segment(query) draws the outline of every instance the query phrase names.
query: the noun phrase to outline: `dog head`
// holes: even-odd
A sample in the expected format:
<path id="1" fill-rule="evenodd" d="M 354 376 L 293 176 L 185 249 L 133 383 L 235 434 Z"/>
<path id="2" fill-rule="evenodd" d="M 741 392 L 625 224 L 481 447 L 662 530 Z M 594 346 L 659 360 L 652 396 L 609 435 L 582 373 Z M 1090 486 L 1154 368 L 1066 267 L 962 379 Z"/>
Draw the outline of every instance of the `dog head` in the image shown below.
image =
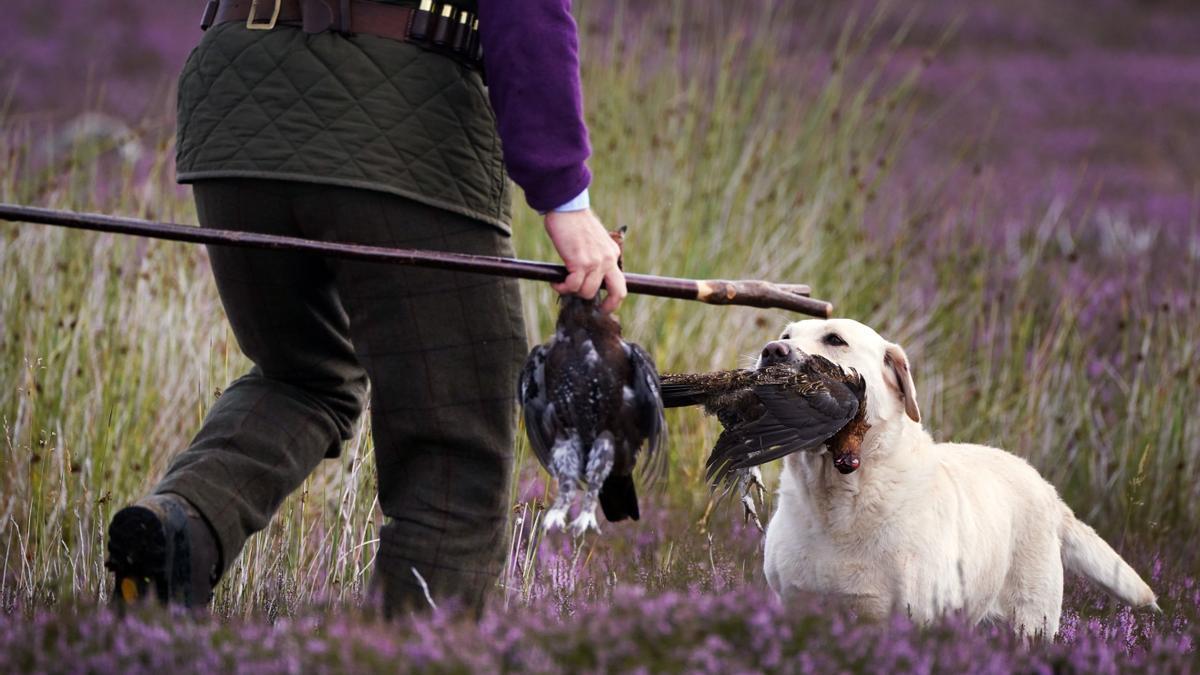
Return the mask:
<path id="1" fill-rule="evenodd" d="M 845 368 L 852 368 L 863 376 L 867 387 L 867 422 L 875 429 L 898 429 L 908 420 L 918 424 L 921 418 L 908 357 L 900 346 L 885 340 L 869 327 L 849 319 L 807 320 L 792 323 L 785 327 L 778 341 L 768 343 L 759 359 L 760 364 L 790 350 L 782 348 L 781 342 L 802 353 L 819 355 Z"/>

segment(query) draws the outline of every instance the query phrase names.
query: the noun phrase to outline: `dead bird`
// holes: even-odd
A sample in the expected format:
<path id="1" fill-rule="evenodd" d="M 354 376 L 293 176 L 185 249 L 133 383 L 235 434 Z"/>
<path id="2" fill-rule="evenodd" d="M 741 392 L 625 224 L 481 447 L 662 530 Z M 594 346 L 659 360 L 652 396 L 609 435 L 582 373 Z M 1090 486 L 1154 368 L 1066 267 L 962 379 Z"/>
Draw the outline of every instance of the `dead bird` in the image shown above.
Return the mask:
<path id="1" fill-rule="evenodd" d="M 623 341 L 619 321 L 599 309 L 599 297 L 589 301 L 575 296 L 563 296 L 554 336 L 531 351 L 520 378 L 519 393 L 528 437 L 537 459 L 558 482 L 558 495 L 543 521 L 545 529 L 562 528 L 579 485 L 585 486 L 580 511 L 571 526 L 578 535 L 598 527 L 595 510 L 598 501 L 608 522 L 640 518 L 633 473 L 644 446 L 648 463 L 644 476 L 652 482 L 661 474 L 665 460 L 666 429 L 658 374 L 651 356 L 637 344 Z M 620 232 L 612 236 L 621 244 Z"/>
<path id="2" fill-rule="evenodd" d="M 859 468 L 859 448 L 868 426 L 865 421 L 866 385 L 860 373 L 845 369 L 820 356 L 804 354 L 779 340 L 766 344 L 757 368 L 694 374 L 666 374 L 661 385 L 664 407 L 702 405 L 706 413 L 716 416 L 723 429 L 706 462 L 706 478 L 714 485 L 739 490 L 746 513 L 762 529 L 750 492 L 754 488 L 763 489 L 757 466 L 798 451 L 828 448 L 834 467 L 845 475 Z"/>

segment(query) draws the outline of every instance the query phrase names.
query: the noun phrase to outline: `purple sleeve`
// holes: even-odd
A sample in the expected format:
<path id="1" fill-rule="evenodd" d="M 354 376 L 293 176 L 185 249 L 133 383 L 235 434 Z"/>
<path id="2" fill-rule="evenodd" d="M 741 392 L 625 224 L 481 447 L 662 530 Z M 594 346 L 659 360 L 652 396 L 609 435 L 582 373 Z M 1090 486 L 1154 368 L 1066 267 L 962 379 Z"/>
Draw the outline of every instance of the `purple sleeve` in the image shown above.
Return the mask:
<path id="1" fill-rule="evenodd" d="M 579 76 L 578 35 L 569 0 L 478 0 L 480 35 L 492 106 L 496 114 L 506 167 L 511 178 L 524 189 L 529 206 L 538 211 L 550 211 L 575 197 L 589 186 L 591 175 L 585 162 L 590 154 Z"/>

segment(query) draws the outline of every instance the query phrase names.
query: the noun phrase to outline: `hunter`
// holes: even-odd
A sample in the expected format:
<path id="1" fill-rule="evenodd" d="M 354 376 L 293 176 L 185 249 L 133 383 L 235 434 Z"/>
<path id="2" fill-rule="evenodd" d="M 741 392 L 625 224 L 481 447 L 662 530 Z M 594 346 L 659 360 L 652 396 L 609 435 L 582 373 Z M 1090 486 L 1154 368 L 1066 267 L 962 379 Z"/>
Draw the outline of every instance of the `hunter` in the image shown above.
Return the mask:
<path id="1" fill-rule="evenodd" d="M 544 214 L 544 227 L 570 274 L 555 290 L 591 298 L 606 283 L 605 311 L 615 310 L 626 293 L 616 245 L 589 207 L 589 144 L 579 80 L 578 37 L 569 0 L 456 0 L 452 3 L 357 0 L 212 0 L 203 15 L 204 36 L 183 67 L 178 86 L 178 181 L 192 185 L 200 226 L 374 245 L 511 257 L 509 175 L 523 190 L 529 206 Z M 216 584 L 252 534 L 264 528 L 284 500 L 327 458 L 337 457 L 370 398 L 380 506 L 385 517 L 371 587 L 387 615 L 427 606 L 426 594 L 480 611 L 503 566 L 515 428 L 515 387 L 528 343 L 515 279 L 321 258 L 305 253 L 209 247 L 216 285 L 237 342 L 254 366 L 220 394 L 191 445 L 177 455 L 150 495 L 117 513 L 110 524 L 107 566 L 116 574 L 115 601 L 132 603 L 145 596 L 185 606 L 206 606 Z"/>

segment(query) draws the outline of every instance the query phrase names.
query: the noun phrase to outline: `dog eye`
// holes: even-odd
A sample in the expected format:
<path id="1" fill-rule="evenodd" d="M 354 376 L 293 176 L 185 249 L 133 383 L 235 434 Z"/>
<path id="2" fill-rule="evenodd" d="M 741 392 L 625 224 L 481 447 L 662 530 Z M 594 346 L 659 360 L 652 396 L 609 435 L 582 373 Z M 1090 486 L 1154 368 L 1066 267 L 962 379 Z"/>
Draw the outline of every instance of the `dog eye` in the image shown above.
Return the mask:
<path id="1" fill-rule="evenodd" d="M 829 333 L 822 338 L 823 343 L 830 346 L 849 346 L 842 337 L 835 333 Z"/>
<path id="2" fill-rule="evenodd" d="M 787 340 L 791 338 L 790 332 L 786 332 L 781 335 L 780 339 L 785 340 Z"/>

